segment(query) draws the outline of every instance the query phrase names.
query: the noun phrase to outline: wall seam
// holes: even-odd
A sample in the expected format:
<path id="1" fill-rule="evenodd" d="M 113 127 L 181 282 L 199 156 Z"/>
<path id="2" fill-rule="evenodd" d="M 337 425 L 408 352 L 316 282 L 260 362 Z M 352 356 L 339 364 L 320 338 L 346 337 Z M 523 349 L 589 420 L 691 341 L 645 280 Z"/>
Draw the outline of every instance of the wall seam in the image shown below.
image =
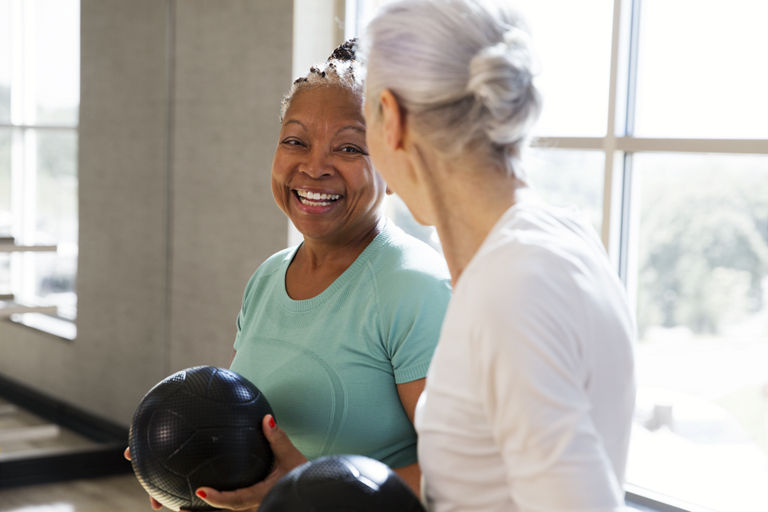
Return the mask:
<path id="1" fill-rule="evenodd" d="M 167 97 L 166 120 L 166 157 L 164 173 L 165 201 L 165 236 L 164 303 L 162 353 L 164 375 L 171 374 L 172 307 L 173 233 L 173 209 L 174 205 L 173 188 L 173 169 L 175 158 L 175 85 L 176 63 L 176 13 L 177 9 L 176 0 L 168 0 L 167 9 L 166 57 L 167 61 L 166 72 Z"/>

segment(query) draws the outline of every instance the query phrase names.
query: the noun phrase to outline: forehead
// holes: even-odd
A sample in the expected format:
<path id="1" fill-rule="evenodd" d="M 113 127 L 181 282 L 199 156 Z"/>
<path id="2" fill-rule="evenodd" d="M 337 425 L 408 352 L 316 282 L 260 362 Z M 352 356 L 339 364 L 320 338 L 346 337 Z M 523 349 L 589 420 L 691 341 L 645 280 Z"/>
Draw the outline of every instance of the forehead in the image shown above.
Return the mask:
<path id="1" fill-rule="evenodd" d="M 298 120 L 305 124 L 315 122 L 320 122 L 328 124 L 343 123 L 358 123 L 365 124 L 362 109 L 362 95 L 350 89 L 337 86 L 315 86 L 299 90 L 293 95 L 283 121 L 284 126 L 290 120 Z"/>

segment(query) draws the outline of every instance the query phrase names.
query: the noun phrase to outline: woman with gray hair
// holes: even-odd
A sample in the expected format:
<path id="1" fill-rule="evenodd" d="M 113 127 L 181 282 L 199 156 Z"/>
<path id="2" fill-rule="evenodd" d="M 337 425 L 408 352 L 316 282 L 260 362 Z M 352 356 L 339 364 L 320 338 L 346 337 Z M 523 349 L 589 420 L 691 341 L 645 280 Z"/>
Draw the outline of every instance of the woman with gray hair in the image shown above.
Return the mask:
<path id="1" fill-rule="evenodd" d="M 611 267 L 600 240 L 588 223 L 569 212 L 546 205 L 527 185 L 521 153 L 542 104 L 534 82 L 535 68 L 529 35 L 518 13 L 502 1 L 464 0 L 406 0 L 387 5 L 370 23 L 364 44 L 367 55 L 366 104 L 367 139 L 373 162 L 392 190 L 400 195 L 418 221 L 436 226 L 450 270 L 454 291 L 415 417 L 427 507 L 435 511 L 616 511 L 624 507 L 622 490 L 635 393 L 632 345 L 635 327 L 624 289 Z"/>

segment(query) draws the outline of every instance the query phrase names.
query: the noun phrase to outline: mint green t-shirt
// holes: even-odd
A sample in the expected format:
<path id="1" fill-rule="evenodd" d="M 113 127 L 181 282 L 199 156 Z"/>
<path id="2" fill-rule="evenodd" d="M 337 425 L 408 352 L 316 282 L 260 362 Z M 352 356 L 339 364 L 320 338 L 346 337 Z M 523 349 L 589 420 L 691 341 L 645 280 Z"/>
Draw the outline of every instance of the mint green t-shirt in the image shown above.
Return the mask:
<path id="1" fill-rule="evenodd" d="M 443 258 L 427 245 L 388 223 L 346 271 L 318 296 L 305 300 L 293 300 L 287 294 L 284 286 L 286 271 L 296 252 L 296 247 L 287 249 L 272 256 L 258 268 L 246 286 L 235 343 L 236 355 L 230 368 L 253 382 L 265 395 L 273 408 L 277 421 L 300 451 L 310 459 L 324 455 L 345 453 L 366 455 L 398 468 L 416 462 L 416 433 L 401 404 L 396 385 L 425 377 L 438 337 L 450 294 L 449 274 Z"/>

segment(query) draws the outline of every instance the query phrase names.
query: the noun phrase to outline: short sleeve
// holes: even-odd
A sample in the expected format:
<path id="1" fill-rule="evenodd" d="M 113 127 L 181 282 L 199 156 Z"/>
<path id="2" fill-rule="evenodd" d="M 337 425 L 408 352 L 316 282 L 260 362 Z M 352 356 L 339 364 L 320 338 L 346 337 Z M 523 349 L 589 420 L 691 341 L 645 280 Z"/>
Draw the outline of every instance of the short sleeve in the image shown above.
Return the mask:
<path id="1" fill-rule="evenodd" d="M 243 333 L 249 321 L 249 315 L 253 315 L 256 308 L 256 303 L 265 293 L 264 286 L 270 274 L 280 270 L 280 262 L 285 260 L 286 255 L 293 249 L 287 249 L 277 253 L 269 258 L 261 265 L 256 270 L 249 279 L 244 290 L 240 309 L 236 318 L 236 333 L 234 343 L 234 350 L 239 350 L 240 346 L 243 342 Z"/>
<path id="2" fill-rule="evenodd" d="M 379 297 L 382 338 L 385 350 L 391 362 L 396 383 L 401 384 L 425 377 L 440 334 L 441 327 L 450 297 L 451 290 L 448 278 L 416 271 L 403 271 L 393 276 L 380 286 Z"/>

